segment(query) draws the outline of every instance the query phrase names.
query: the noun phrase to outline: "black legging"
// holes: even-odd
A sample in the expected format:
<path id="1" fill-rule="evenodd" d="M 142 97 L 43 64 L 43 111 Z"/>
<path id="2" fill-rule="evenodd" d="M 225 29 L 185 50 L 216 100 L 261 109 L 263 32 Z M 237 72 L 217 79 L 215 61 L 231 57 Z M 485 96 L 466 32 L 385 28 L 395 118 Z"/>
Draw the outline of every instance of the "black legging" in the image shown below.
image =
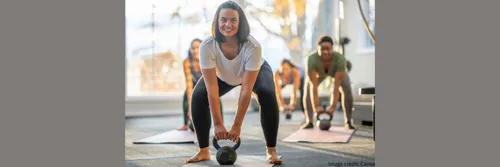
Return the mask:
<path id="1" fill-rule="evenodd" d="M 279 119 L 279 106 L 276 97 L 272 70 L 268 63 L 265 62 L 261 67 L 253 88 L 253 93 L 257 94 L 257 100 L 259 103 L 261 112 L 260 113 L 261 126 L 262 126 L 267 147 L 276 147 Z M 209 137 L 211 125 L 211 117 L 206 86 L 203 77 L 195 86 L 192 97 L 192 118 L 196 134 L 199 144 L 199 148 L 209 147 Z M 237 86 L 228 85 L 228 84 L 218 78 L 219 96 L 222 96 Z"/>
<path id="2" fill-rule="evenodd" d="M 183 121 L 184 125 L 187 125 L 188 123 L 188 107 L 189 103 L 188 105 L 187 94 L 187 89 L 184 93 L 183 98 Z M 220 109 L 222 121 L 223 119 L 224 121 L 223 116 L 223 106 L 221 101 L 220 103 Z M 193 85 L 195 85 L 194 83 Z"/>

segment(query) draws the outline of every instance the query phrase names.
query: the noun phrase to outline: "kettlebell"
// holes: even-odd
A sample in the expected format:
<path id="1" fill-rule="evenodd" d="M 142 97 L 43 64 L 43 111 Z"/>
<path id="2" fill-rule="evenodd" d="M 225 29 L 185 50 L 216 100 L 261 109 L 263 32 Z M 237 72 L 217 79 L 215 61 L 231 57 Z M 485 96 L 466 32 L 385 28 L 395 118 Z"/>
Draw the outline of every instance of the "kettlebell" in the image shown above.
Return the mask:
<path id="1" fill-rule="evenodd" d="M 194 126 L 191 120 L 190 122 L 189 120 L 188 125 L 189 129 L 191 129 L 191 131 L 194 131 Z"/>
<path id="2" fill-rule="evenodd" d="M 317 120 L 317 126 L 322 130 L 324 130 L 328 131 L 330 129 L 331 125 L 332 116 L 331 116 L 325 112 L 326 110 L 326 105 L 323 105 L 324 112 L 318 113 L 316 118 Z M 320 115 L 323 115 L 321 114 L 325 114 L 329 116 L 329 119 L 320 119 Z"/>
<path id="3" fill-rule="evenodd" d="M 236 149 L 238 149 L 241 143 L 241 139 L 239 138 L 238 137 L 238 141 L 233 147 L 227 146 L 220 147 L 219 143 L 218 145 L 218 139 L 217 141 L 214 135 L 212 142 L 213 142 L 213 146 L 215 147 L 217 151 L 216 156 L 217 162 L 221 165 L 233 165 L 237 159 L 237 156 Z"/>
<path id="4" fill-rule="evenodd" d="M 287 120 L 291 119 L 292 115 L 291 116 L 291 111 L 287 111 L 285 117 Z"/>

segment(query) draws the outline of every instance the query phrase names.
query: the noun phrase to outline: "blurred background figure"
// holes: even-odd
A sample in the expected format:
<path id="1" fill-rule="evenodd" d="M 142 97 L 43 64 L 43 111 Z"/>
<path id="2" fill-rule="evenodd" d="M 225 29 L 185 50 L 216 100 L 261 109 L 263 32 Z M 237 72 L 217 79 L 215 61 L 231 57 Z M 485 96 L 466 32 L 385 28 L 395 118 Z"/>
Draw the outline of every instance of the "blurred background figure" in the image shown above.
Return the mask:
<path id="1" fill-rule="evenodd" d="M 196 84 L 202 76 L 202 74 L 199 63 L 199 47 L 202 41 L 197 38 L 191 42 L 190 46 L 191 46 L 188 52 L 188 57 L 183 61 L 184 72 L 186 84 L 186 89 L 183 98 L 183 125 L 177 130 L 188 130 L 188 122 L 191 121 L 191 100 L 193 89 Z M 220 103 L 221 109 L 222 114 L 222 103 Z"/>
<path id="2" fill-rule="evenodd" d="M 303 102 L 302 98 L 303 96 L 301 92 L 303 92 L 304 80 L 305 75 L 304 74 L 304 69 L 294 65 L 291 61 L 287 59 L 283 59 L 280 64 L 278 69 L 274 75 L 275 82 L 275 86 L 277 90 L 276 93 L 281 112 L 291 112 L 289 114 L 295 110 L 297 102 L 301 102 Z M 293 85 L 293 91 L 289 99 L 289 103 L 286 103 L 282 94 L 282 88 L 288 85 Z M 301 111 L 304 112 L 304 105 L 303 103 L 299 106 L 301 106 Z M 301 98 L 297 98 L 297 93 L 301 93 Z M 305 119 L 305 115 L 303 112 L 304 117 Z"/>

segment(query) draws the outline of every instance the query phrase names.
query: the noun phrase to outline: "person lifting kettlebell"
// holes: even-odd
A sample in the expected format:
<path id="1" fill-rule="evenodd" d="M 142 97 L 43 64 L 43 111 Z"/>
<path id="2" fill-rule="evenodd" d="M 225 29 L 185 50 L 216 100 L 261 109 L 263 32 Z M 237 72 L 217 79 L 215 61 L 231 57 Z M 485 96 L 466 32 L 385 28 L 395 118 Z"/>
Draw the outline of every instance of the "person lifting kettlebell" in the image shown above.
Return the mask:
<path id="1" fill-rule="evenodd" d="M 275 86 L 276 90 L 276 94 L 280 108 L 280 110 L 286 114 L 285 117 L 287 119 L 291 119 L 291 115 L 295 108 L 297 101 L 302 102 L 302 98 L 303 94 L 301 93 L 301 97 L 297 99 L 297 93 L 299 92 L 303 92 L 303 88 L 305 79 L 305 73 L 304 69 L 296 65 L 287 59 L 283 59 L 280 64 L 279 68 L 274 74 Z M 290 97 L 289 103 L 287 105 L 281 93 L 283 88 L 288 85 L 293 85 L 293 91 Z M 301 106 L 301 110 L 305 118 L 304 109 L 304 104 L 302 103 Z"/>
<path id="2" fill-rule="evenodd" d="M 325 113 L 327 105 L 325 104 L 323 104 L 323 110 L 318 112 L 316 117 L 317 121 L 317 127 L 321 130 L 329 131 L 327 130 L 329 130 L 331 126 L 331 122 L 333 118 L 333 114 L 330 114 L 326 112 Z M 328 117 L 328 119 L 322 119 L 319 117 L 323 115 L 327 115 Z"/>
<path id="3" fill-rule="evenodd" d="M 217 8 L 212 24 L 212 34 L 204 40 L 199 46 L 200 52 L 200 66 L 203 75 L 196 85 L 193 91 L 191 103 L 191 115 L 198 143 L 199 150 L 191 157 L 184 161 L 188 163 L 210 160 L 209 144 L 210 140 L 210 130 L 213 121 L 213 126 L 216 140 L 222 140 L 227 139 L 235 142 L 239 141 L 242 124 L 250 102 L 252 93 L 256 95 L 260 108 L 262 130 L 265 137 L 265 148 L 266 160 L 272 164 L 281 164 L 283 160 L 278 157 L 276 149 L 279 124 L 279 108 L 274 87 L 273 72 L 272 68 L 262 56 L 262 48 L 260 44 L 254 37 L 250 35 L 250 27 L 244 11 L 235 1 L 226 1 Z M 241 87 L 235 117 L 228 131 L 222 121 L 220 110 L 220 97 L 232 90 L 239 85 Z"/>
<path id="4" fill-rule="evenodd" d="M 342 107 L 344 111 L 345 124 L 344 127 L 348 129 L 354 129 L 351 122 L 353 106 L 353 97 L 350 78 L 348 72 L 345 56 L 334 50 L 334 42 L 331 37 L 324 35 L 318 38 L 317 44 L 318 46 L 316 51 L 314 51 L 307 56 L 306 79 L 304 90 L 304 95 L 305 111 L 308 121 L 300 127 L 304 129 L 314 128 L 313 119 L 314 113 L 318 114 L 323 112 L 327 113 L 332 116 L 337 107 L 337 102 L 342 92 Z M 320 104 L 318 93 L 318 85 L 325 80 L 328 76 L 334 79 L 333 90 L 331 95 L 333 98 L 333 102 L 328 108 L 324 109 Z"/>
<path id="5" fill-rule="evenodd" d="M 186 59 L 184 59 L 183 64 L 183 70 L 185 79 L 186 89 L 184 93 L 182 102 L 183 116 L 183 125 L 176 130 L 187 130 L 188 128 L 194 131 L 194 128 L 192 124 L 190 111 L 191 109 L 191 101 L 192 97 L 191 97 L 194 87 L 199 80 L 202 76 L 202 74 L 199 63 L 200 63 L 199 54 L 199 47 L 202 41 L 201 39 L 196 38 L 191 41 L 189 50 L 188 51 Z M 220 103 L 221 109 L 221 114 L 223 110 L 222 107 L 222 103 Z"/>

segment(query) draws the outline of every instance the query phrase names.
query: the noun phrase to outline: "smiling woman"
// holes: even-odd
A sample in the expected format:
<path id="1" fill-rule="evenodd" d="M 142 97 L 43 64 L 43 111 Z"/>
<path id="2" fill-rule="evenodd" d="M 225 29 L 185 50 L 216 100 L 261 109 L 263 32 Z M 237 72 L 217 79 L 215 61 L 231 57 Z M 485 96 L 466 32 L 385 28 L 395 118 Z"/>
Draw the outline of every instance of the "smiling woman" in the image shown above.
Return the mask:
<path id="1" fill-rule="evenodd" d="M 212 25 L 212 35 L 204 40 L 200 46 L 200 65 L 203 76 L 195 86 L 192 96 L 191 104 L 192 120 L 194 127 L 200 150 L 190 158 L 186 159 L 186 163 L 210 160 L 209 145 L 209 137 L 212 121 L 216 140 L 230 140 L 234 142 L 238 142 L 240 136 L 242 124 L 251 99 L 252 92 L 255 94 L 259 102 L 262 116 L 261 122 L 266 142 L 266 154 L 268 163 L 279 164 L 283 161 L 277 156 L 276 147 L 279 122 L 279 112 L 274 85 L 273 76 L 273 71 L 270 66 L 262 57 L 262 49 L 260 44 L 254 37 L 250 35 L 250 30 L 247 19 L 244 12 L 238 4 L 232 1 L 226 1 L 219 6 L 215 14 Z M 242 87 L 238 99 L 238 106 L 234 120 L 231 127 L 227 131 L 223 123 L 220 111 L 220 97 L 238 86 Z"/>

